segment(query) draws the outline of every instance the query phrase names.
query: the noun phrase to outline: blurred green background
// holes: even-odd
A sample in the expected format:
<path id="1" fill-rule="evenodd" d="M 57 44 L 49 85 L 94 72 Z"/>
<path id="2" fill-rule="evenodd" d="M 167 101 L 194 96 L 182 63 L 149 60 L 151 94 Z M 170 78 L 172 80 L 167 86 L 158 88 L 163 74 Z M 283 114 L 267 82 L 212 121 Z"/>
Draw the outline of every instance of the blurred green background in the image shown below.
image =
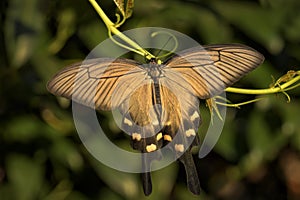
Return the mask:
<path id="1" fill-rule="evenodd" d="M 290 91 L 291 102 L 287 104 L 287 100 L 283 94 L 269 96 L 264 101 L 244 106 L 239 109 L 229 108 L 223 133 L 213 151 L 203 159 L 195 158 L 203 193 L 199 196 L 193 196 L 186 188 L 184 167 L 176 163 L 153 173 L 153 194 L 149 197 L 144 197 L 138 174 L 131 174 L 119 172 L 106 167 L 94 159 L 83 146 L 75 130 L 69 101 L 54 96 L 48 93 L 45 86 L 50 77 L 61 68 L 73 62 L 81 60 L 97 45 L 107 37 L 107 32 L 103 23 L 87 0 L 2 0 L 1 4 L 0 69 L 0 200 L 65 199 L 79 200 L 94 199 L 173 199 L 300 199 L 300 88 Z M 235 85 L 247 88 L 268 88 L 273 81 L 272 76 L 278 78 L 289 70 L 300 70 L 300 1 L 296 0 L 160 0 L 136 0 L 133 16 L 120 29 L 126 30 L 138 27 L 153 26 L 169 28 L 187 34 L 202 44 L 223 43 L 241 43 L 251 46 L 265 55 L 266 59 L 264 64 Z M 113 125 L 111 116 L 106 113 L 99 113 L 102 122 L 114 138 L 123 134 Z M 113 1 L 107 0 L 99 3 L 110 18 L 115 21 L 115 8 Z M 239 102 L 256 98 L 251 96 L 227 94 L 232 102 Z M 207 109 L 203 104 L 201 110 L 204 119 L 209 119 Z M 200 127 L 199 134 L 205 129 Z"/>

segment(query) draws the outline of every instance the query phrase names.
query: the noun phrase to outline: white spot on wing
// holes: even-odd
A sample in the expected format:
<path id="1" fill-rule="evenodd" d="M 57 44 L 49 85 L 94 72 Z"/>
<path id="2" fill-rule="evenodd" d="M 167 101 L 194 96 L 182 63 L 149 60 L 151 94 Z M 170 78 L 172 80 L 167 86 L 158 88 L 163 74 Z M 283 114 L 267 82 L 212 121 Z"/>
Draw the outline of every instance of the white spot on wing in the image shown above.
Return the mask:
<path id="1" fill-rule="evenodd" d="M 169 135 L 164 135 L 164 140 L 171 142 L 172 141 L 172 137 Z"/>
<path id="2" fill-rule="evenodd" d="M 146 146 L 146 151 L 148 152 L 152 152 L 156 150 L 157 148 L 158 147 L 154 144 L 151 144 Z"/>
<path id="3" fill-rule="evenodd" d="M 141 139 L 141 134 L 137 133 L 132 133 L 132 139 L 135 140 L 140 141 Z"/>
<path id="4" fill-rule="evenodd" d="M 190 119 L 193 121 L 197 118 L 199 118 L 199 115 L 197 111 L 196 111 L 192 114 L 194 115 L 191 115 Z"/>
<path id="5" fill-rule="evenodd" d="M 133 125 L 132 121 L 131 121 L 125 117 L 124 119 L 124 123 L 130 126 L 132 126 Z"/>
<path id="6" fill-rule="evenodd" d="M 179 152 L 184 152 L 184 145 L 182 144 L 175 144 L 175 150 Z"/>
<path id="7" fill-rule="evenodd" d="M 188 129 L 185 133 L 187 137 L 194 136 L 196 135 L 196 133 L 194 129 Z"/>
<path id="8" fill-rule="evenodd" d="M 161 132 L 157 134 L 156 139 L 158 142 L 162 137 L 162 133 Z"/>

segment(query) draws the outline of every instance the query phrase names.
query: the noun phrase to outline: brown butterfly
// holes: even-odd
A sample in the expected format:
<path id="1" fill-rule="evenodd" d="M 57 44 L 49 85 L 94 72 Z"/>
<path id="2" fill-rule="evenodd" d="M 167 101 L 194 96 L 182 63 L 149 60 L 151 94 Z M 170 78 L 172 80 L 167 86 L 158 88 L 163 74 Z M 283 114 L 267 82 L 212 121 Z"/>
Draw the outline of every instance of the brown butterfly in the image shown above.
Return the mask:
<path id="1" fill-rule="evenodd" d="M 131 135 L 131 144 L 133 148 L 142 152 L 142 166 L 145 171 L 142 175 L 143 186 L 145 195 L 149 195 L 152 191 L 152 186 L 150 174 L 150 165 L 152 161 L 160 158 L 159 149 L 171 143 L 168 147 L 185 167 L 187 178 L 187 184 L 190 191 L 195 194 L 200 194 L 200 185 L 190 149 L 195 146 L 199 146 L 198 129 L 201 122 L 199 108 L 199 99 L 208 99 L 223 92 L 225 88 L 233 84 L 246 74 L 261 64 L 265 57 L 255 50 L 247 46 L 239 44 L 224 44 L 222 45 L 209 45 L 202 47 L 196 47 L 180 52 L 162 64 L 158 64 L 154 59 L 149 64 L 142 64 L 133 60 L 122 58 L 115 59 L 107 58 L 92 59 L 81 63 L 76 63 L 61 70 L 51 79 L 47 85 L 48 90 L 55 95 L 65 97 L 84 105 L 100 110 L 106 110 L 119 109 L 123 115 L 122 124 L 122 129 Z M 156 156 L 148 156 L 148 152 L 158 152 Z"/>

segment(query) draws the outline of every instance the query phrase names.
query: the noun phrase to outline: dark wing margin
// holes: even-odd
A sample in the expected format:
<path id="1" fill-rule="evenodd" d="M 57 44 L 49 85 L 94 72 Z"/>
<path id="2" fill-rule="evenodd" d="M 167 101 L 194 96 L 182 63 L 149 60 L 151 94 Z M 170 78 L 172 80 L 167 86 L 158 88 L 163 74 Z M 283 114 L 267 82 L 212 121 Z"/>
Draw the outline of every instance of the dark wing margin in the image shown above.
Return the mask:
<path id="1" fill-rule="evenodd" d="M 264 56 L 252 48 L 241 44 L 224 44 L 220 45 L 209 45 L 201 47 L 196 47 L 180 52 L 175 56 L 166 62 L 164 69 L 171 71 L 173 70 L 180 73 L 186 81 L 190 84 L 193 89 L 193 94 L 202 99 L 210 98 L 221 93 L 227 87 L 232 85 L 245 75 L 260 65 L 264 60 Z"/>
<path id="2" fill-rule="evenodd" d="M 71 65 L 61 70 L 48 82 L 47 87 L 48 90 L 55 95 L 64 97 L 77 102 L 86 106 L 100 110 L 110 110 L 118 107 L 141 83 L 144 80 L 143 69 L 139 67 L 141 63 L 135 62 L 137 61 L 121 58 L 116 59 L 104 58 L 97 59 L 93 59 Z"/>

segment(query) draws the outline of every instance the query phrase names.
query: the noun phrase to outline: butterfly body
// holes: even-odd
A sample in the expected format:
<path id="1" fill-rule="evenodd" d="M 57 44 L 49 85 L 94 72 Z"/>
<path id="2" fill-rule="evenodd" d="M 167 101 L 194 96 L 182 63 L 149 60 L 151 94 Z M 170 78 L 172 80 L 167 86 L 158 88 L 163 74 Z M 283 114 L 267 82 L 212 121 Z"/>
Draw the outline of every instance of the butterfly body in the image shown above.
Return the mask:
<path id="1" fill-rule="evenodd" d="M 188 187 L 194 194 L 200 194 L 200 185 L 190 149 L 194 146 L 198 146 L 200 142 L 197 133 L 201 121 L 199 107 L 199 99 L 207 99 L 219 94 L 227 87 L 233 84 L 246 74 L 262 63 L 264 59 L 263 55 L 248 46 L 237 44 L 226 44 L 224 45 L 210 45 L 202 47 L 197 47 L 185 50 L 170 59 L 163 64 L 157 64 L 153 59 L 147 64 L 142 64 L 135 61 L 123 58 L 112 59 L 108 58 L 102 58 L 89 60 L 82 63 L 78 63 L 65 68 L 56 74 L 49 82 L 47 86 L 48 90 L 56 95 L 65 97 L 84 105 L 100 110 L 106 110 L 119 109 L 123 116 L 122 121 L 122 130 L 131 136 L 131 144 L 133 148 L 142 152 L 142 167 L 144 172 L 142 176 L 144 192 L 148 196 L 152 190 L 152 186 L 150 174 L 152 161 L 161 159 L 161 155 L 158 150 L 165 147 L 171 149 L 174 153 L 174 157 L 184 164 L 186 171 Z"/>

